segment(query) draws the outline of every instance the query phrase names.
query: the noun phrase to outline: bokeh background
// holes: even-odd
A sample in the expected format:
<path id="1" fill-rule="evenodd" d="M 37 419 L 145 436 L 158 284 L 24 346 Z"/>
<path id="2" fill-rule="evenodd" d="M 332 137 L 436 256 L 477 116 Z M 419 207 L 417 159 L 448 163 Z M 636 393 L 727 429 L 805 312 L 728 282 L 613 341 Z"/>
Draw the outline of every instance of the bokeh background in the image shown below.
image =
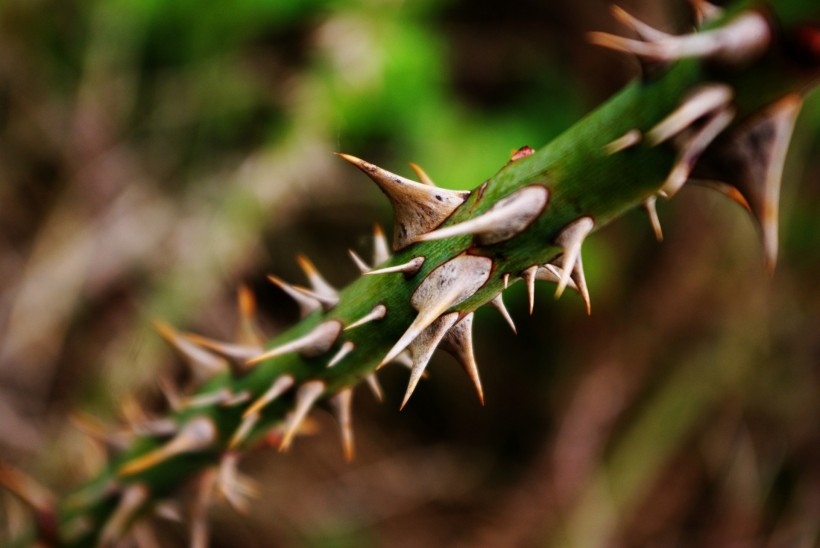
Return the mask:
<path id="1" fill-rule="evenodd" d="M 603 1 L 375 0 L 104 0 L 4 0 L 0 5 L 0 459 L 17 464 L 60 492 L 69 489 L 100 465 L 100 454 L 67 419 L 79 412 L 116 424 L 130 401 L 161 412 L 157 376 L 184 376 L 183 368 L 150 327 L 154 317 L 213 336 L 229 337 L 234 328 L 236 288 L 244 282 L 258 294 L 262 326 L 271 335 L 296 320 L 297 307 L 264 280 L 269 271 L 301 284 L 293 256 L 305 253 L 340 287 L 357 274 L 346 248 L 367 256 L 373 223 L 391 226 L 389 205 L 371 182 L 331 153 L 343 150 L 410 177 L 407 161 L 418 162 L 443 187 L 470 189 L 497 171 L 521 145 L 542 146 L 637 74 L 637 63 L 585 44 L 586 30 L 618 30 Z M 820 529 L 820 166 L 820 100 L 810 98 L 800 119 L 785 178 L 780 263 L 771 279 L 765 272 L 755 227 L 742 209 L 705 189 L 686 188 L 672 201 L 659 204 L 666 240 L 658 244 L 641 210 L 591 236 L 583 252 L 594 308 L 590 318 L 575 294 L 555 301 L 548 286 L 540 288 L 534 316 L 528 317 L 521 283 L 504 294 L 520 331 L 515 337 L 494 311 L 479 311 L 475 339 L 488 404 L 481 408 L 464 374 L 448 356 L 438 357 L 406 410 L 397 412 L 407 373 L 400 368 L 382 373 L 387 403 L 378 405 L 364 387 L 354 403 L 358 459 L 345 465 L 331 415 L 317 411 L 318 434 L 300 439 L 289 453 L 261 452 L 242 464 L 261 484 L 262 495 L 243 518 L 220 503 L 213 511 L 213 546 L 815 546 Z M 682 32 L 693 24 L 686 1 L 634 1 L 622 5 L 662 28 Z M 183 544 L 183 526 L 157 522 L 159 546 Z M 17 528 L 21 509 L 4 493 L 3 535 Z"/>

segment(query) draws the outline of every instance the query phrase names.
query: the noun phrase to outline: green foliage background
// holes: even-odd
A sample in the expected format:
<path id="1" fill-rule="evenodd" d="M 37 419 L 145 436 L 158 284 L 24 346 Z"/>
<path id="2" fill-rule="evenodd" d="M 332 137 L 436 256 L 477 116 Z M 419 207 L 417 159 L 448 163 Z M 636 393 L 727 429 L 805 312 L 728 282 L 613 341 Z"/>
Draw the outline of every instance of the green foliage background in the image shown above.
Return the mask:
<path id="1" fill-rule="evenodd" d="M 584 31 L 615 28 L 602 1 L 522 2 L 504 8 L 491 2 L 370 0 L 102 1 L 7 0 L 0 7 L 0 454 L 62 490 L 99 464 L 101 456 L 67 423 L 66 415 L 82 411 L 113 422 L 129 397 L 157 414 L 164 409 L 154 379 L 162 373 L 184 383 L 187 375 L 149 328 L 153 317 L 216 336 L 232 336 L 234 288 L 248 282 L 259 295 L 263 326 L 272 334 L 295 319 L 296 308 L 264 280 L 266 271 L 300 283 L 293 256 L 303 251 L 339 286 L 356 275 L 345 248 L 367 255 L 372 222 L 391 225 L 387 203 L 371 183 L 331 154 L 346 151 L 409 177 L 408 160 L 420 164 L 441 186 L 470 189 L 499 169 L 519 146 L 545 144 L 637 73 L 637 64 L 584 44 Z M 728 545 L 812 545 L 820 529 L 820 434 L 816 426 L 820 372 L 820 243 L 817 138 L 820 104 L 810 99 L 799 124 L 784 186 L 781 262 L 773 279 L 766 278 L 752 221 L 734 205 L 701 189 L 687 189 L 660 210 L 667 242 L 657 245 L 640 211 L 593 236 L 584 250 L 594 314 L 588 319 L 575 295 L 554 302 L 542 287 L 534 317 L 528 318 L 520 283 L 506 297 L 520 331 L 516 338 L 493 312 L 479 314 L 475 337 L 488 403 L 482 410 L 455 364 L 441 357 L 405 412 L 396 412 L 407 373 L 395 369 L 383 373 L 388 403 L 378 407 L 363 390 L 355 405 L 359 454 L 352 466 L 342 463 L 332 420 L 318 412 L 319 435 L 299 440 L 290 454 L 253 454 L 245 466 L 264 486 L 250 516 L 239 519 L 221 505 L 215 512 L 214 545 L 272 546 L 531 545 Z M 627 7 L 665 29 L 684 32 L 692 23 L 684 2 L 632 2 Z M 170 546 L 185 536 L 179 527 L 160 522 L 158 536 Z M 14 505 L 2 514 L 13 530 Z"/>

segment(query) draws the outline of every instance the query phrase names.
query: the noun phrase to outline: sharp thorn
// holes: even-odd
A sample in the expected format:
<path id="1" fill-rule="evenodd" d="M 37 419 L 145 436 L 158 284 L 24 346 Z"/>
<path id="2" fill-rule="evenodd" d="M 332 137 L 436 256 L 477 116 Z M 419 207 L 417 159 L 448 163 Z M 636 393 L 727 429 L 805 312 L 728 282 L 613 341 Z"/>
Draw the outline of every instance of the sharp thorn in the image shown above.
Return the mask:
<path id="1" fill-rule="evenodd" d="M 196 380 L 205 380 L 225 370 L 225 360 L 221 359 L 188 340 L 170 325 L 160 320 L 155 320 L 153 324 L 155 329 L 160 335 L 177 353 L 188 365 Z"/>
<path id="2" fill-rule="evenodd" d="M 371 391 L 378 402 L 382 403 L 384 399 L 383 391 L 375 373 L 371 373 L 366 376 L 365 379 Z"/>
<path id="3" fill-rule="evenodd" d="M 390 246 L 389 245 L 386 237 L 381 227 L 378 225 L 374 225 L 373 244 L 373 265 L 379 265 L 385 262 L 391 258 Z"/>
<path id="4" fill-rule="evenodd" d="M 297 390 L 295 407 L 288 417 L 284 435 L 279 446 L 279 451 L 284 453 L 290 446 L 293 438 L 307 415 L 315 403 L 325 390 L 325 384 L 321 381 L 316 380 L 306 382 Z"/>
<path id="5" fill-rule="evenodd" d="M 411 276 L 417 273 L 422 266 L 425 260 L 425 257 L 415 257 L 404 264 L 368 271 L 362 275 L 379 275 L 391 273 L 403 273 L 407 276 Z"/>
<path id="6" fill-rule="evenodd" d="M 233 371 L 238 374 L 245 372 L 247 368 L 246 365 L 248 360 L 257 355 L 262 351 L 261 347 L 235 344 L 218 341 L 192 333 L 186 333 L 184 336 L 193 343 L 227 360 Z"/>
<path id="7" fill-rule="evenodd" d="M 470 313 L 449 329 L 445 335 L 441 342 L 441 348 L 452 355 L 462 366 L 472 382 L 482 406 L 484 405 L 484 394 L 477 365 L 474 354 L 472 332 L 472 327 L 474 314 Z"/>
<path id="8" fill-rule="evenodd" d="M 339 350 L 329 361 L 327 365 L 328 368 L 333 367 L 345 358 L 351 352 L 355 349 L 355 344 L 351 341 L 347 341 L 343 343 Z"/>
<path id="9" fill-rule="evenodd" d="M 504 306 L 503 298 L 500 292 L 496 297 L 489 302 L 490 305 L 497 309 L 504 319 L 508 324 L 513 332 L 513 333 L 517 334 L 517 329 L 505 305 Z"/>
<path id="10" fill-rule="evenodd" d="M 338 338 L 341 331 L 341 325 L 338 321 L 330 320 L 319 324 L 306 334 L 296 339 L 284 343 L 246 361 L 248 365 L 254 365 L 266 360 L 279 356 L 293 352 L 298 352 L 305 357 L 310 358 L 320 356 L 329 350 Z"/>
<path id="11" fill-rule="evenodd" d="M 614 18 L 637 33 L 643 39 L 649 41 L 659 41 L 674 38 L 674 36 L 659 30 L 645 23 L 629 13 L 619 6 L 611 5 L 611 12 Z"/>
<path id="12" fill-rule="evenodd" d="M 705 84 L 694 91 L 685 98 L 679 107 L 646 133 L 647 141 L 650 146 L 656 146 L 679 134 L 691 126 L 700 118 L 723 109 L 731 102 L 734 94 L 732 88 L 724 84 Z"/>
<path id="13" fill-rule="evenodd" d="M 367 314 L 358 320 L 345 327 L 345 331 L 355 328 L 370 322 L 382 319 L 386 316 L 387 312 L 386 306 L 382 304 L 378 304 Z"/>
<path id="14" fill-rule="evenodd" d="M 254 296 L 250 289 L 245 285 L 240 285 L 238 291 L 237 298 L 239 313 L 239 323 L 236 340 L 240 344 L 251 346 L 260 346 L 264 340 L 264 336 L 260 331 L 256 323 L 256 305 Z"/>
<path id="15" fill-rule="evenodd" d="M 408 386 L 399 410 L 404 408 L 412 395 L 426 367 L 436 348 L 452 326 L 458 321 L 459 313 L 455 312 L 442 316 L 436 320 L 419 334 L 408 347 L 413 363 Z"/>
<path id="16" fill-rule="evenodd" d="M 642 139 L 642 135 L 640 131 L 636 129 L 632 129 L 620 137 L 605 145 L 604 150 L 609 156 L 635 146 L 640 143 Z"/>
<path id="17" fill-rule="evenodd" d="M 345 460 L 350 463 L 355 456 L 354 435 L 352 425 L 352 401 L 353 391 L 350 387 L 342 390 L 331 399 L 337 420 L 339 424 Z"/>
<path id="18" fill-rule="evenodd" d="M 573 272 L 576 268 L 576 264 L 580 258 L 582 244 L 587 235 L 591 232 L 594 227 L 594 221 L 589 217 L 582 217 L 565 227 L 556 240 L 557 244 L 563 248 L 563 267 L 562 274 L 556 289 L 555 297 L 560 297 L 567 285 Z"/>
<path id="19" fill-rule="evenodd" d="M 364 262 L 354 251 L 349 249 L 348 253 L 361 274 L 365 274 L 371 270 L 371 267 Z"/>
<path id="20" fill-rule="evenodd" d="M 270 386 L 263 395 L 256 399 L 243 413 L 243 420 L 250 416 L 257 415 L 268 405 L 293 386 L 295 382 L 294 378 L 290 375 L 285 374 L 277 378 Z"/>
<path id="21" fill-rule="evenodd" d="M 338 291 L 323 278 L 313 263 L 305 256 L 301 254 L 297 256 L 297 261 L 307 277 L 313 292 L 321 297 L 325 300 L 334 300 L 338 301 Z"/>
<path id="22" fill-rule="evenodd" d="M 322 308 L 322 301 L 303 292 L 297 291 L 294 287 L 277 277 L 272 275 L 268 275 L 268 279 L 291 297 L 298 304 L 300 311 L 300 316 L 303 318 Z"/>
<path id="23" fill-rule="evenodd" d="M 533 314 L 535 301 L 535 285 L 536 275 L 539 267 L 537 265 L 533 265 L 524 271 L 521 276 L 527 286 L 529 309 L 530 316 Z"/>
<path id="24" fill-rule="evenodd" d="M 656 205 L 657 197 L 653 195 L 648 198 L 643 202 L 643 206 L 646 211 L 653 229 L 657 242 L 663 242 L 663 231 L 659 219 Z"/>
<path id="25" fill-rule="evenodd" d="M 176 436 L 163 445 L 145 454 L 135 458 L 123 464 L 118 471 L 119 476 L 128 476 L 137 474 L 152 467 L 161 462 L 183 453 L 196 451 L 204 449 L 213 444 L 216 439 L 217 434 L 215 425 L 211 419 L 206 417 L 195 417 L 182 426 Z"/>
<path id="26" fill-rule="evenodd" d="M 242 420 L 231 438 L 228 445 L 228 449 L 233 450 L 237 448 L 247 440 L 260 418 L 258 414 L 250 414 L 246 413 L 243 417 Z"/>
<path id="27" fill-rule="evenodd" d="M 410 161 L 409 167 L 413 170 L 417 177 L 420 183 L 430 186 L 436 187 L 437 186 L 433 180 L 429 176 L 420 166 Z"/>
<path id="28" fill-rule="evenodd" d="M 503 276 L 503 284 L 505 291 L 509 286 L 510 275 L 509 273 L 505 273 Z"/>

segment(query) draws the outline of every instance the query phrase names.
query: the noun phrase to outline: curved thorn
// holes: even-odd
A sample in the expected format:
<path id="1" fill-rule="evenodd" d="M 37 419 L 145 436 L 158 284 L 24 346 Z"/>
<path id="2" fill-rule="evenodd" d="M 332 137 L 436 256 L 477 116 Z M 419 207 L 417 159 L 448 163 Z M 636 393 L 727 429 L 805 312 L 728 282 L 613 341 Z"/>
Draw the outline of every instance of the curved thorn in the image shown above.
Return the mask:
<path id="1" fill-rule="evenodd" d="M 347 341 L 343 343 L 339 350 L 329 361 L 327 365 L 328 368 L 332 367 L 344 359 L 351 352 L 355 349 L 355 344 L 351 341 Z"/>
<path id="2" fill-rule="evenodd" d="M 378 304 L 367 314 L 344 328 L 345 331 L 358 327 L 372 321 L 383 319 L 387 313 L 387 307 L 382 304 Z"/>
<path id="3" fill-rule="evenodd" d="M 656 207 L 657 197 L 653 195 L 646 199 L 642 204 L 647 213 L 657 241 L 662 243 L 663 239 L 663 234 L 662 227 L 660 223 Z"/>
<path id="4" fill-rule="evenodd" d="M 412 276 L 419 271 L 425 261 L 425 257 L 415 257 L 404 264 L 368 271 L 362 275 L 378 275 L 392 273 L 403 273 L 408 276 Z"/>
<path id="5" fill-rule="evenodd" d="M 284 453 L 290 446 L 293 438 L 307 415 L 315 403 L 325 390 L 325 384 L 321 381 L 316 380 L 307 382 L 297 390 L 295 408 L 288 417 L 285 432 L 279 446 L 279 451 Z"/>
<path id="6" fill-rule="evenodd" d="M 248 365 L 254 365 L 260 362 L 285 354 L 293 352 L 299 352 L 304 356 L 310 358 L 320 356 L 329 350 L 338 338 L 341 331 L 341 323 L 335 320 L 331 320 L 319 324 L 306 334 L 296 339 L 284 343 L 246 361 Z"/>

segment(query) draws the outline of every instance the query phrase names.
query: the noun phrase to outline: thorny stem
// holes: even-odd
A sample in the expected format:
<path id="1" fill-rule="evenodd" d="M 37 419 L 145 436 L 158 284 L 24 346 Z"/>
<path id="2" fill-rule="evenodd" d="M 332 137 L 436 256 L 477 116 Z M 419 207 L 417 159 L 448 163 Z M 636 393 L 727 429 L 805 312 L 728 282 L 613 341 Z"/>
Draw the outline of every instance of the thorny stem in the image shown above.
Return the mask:
<path id="1" fill-rule="evenodd" d="M 183 405 L 146 434 L 138 435 L 97 477 L 55 504 L 57 509 L 39 508 L 40 514 L 51 512 L 56 520 L 41 520 L 37 536 L 56 545 L 81 546 L 110 542 L 121 536 L 136 519 L 185 484 L 252 448 L 271 443 L 271 434 L 286 447 L 301 418 L 316 402 L 331 401 L 344 424 L 349 422 L 350 389 L 375 372 L 388 353 L 397 354 L 405 348 L 393 346 L 403 338 L 422 342 L 410 348 L 416 374 L 423 372 L 422 355 L 442 341 L 464 356 L 472 349 L 462 334 L 449 342 L 445 335 L 454 324 L 497 297 L 509 280 L 534 279 L 540 265 L 550 265 L 560 282 L 584 290 L 579 251 L 583 236 L 662 193 L 671 196 L 688 177 L 703 148 L 720 153 L 721 137 L 731 146 L 733 131 L 784 98 L 804 92 L 817 75 L 820 64 L 820 31 L 806 24 L 820 16 L 820 7 L 812 2 L 738 2 L 704 29 L 730 29 L 736 15 L 752 15 L 749 36 L 731 36 L 744 43 L 727 62 L 725 53 L 702 53 L 710 44 L 696 43 L 697 55 L 680 59 L 667 52 L 690 45 L 645 35 L 640 47 L 607 35 L 594 36 L 594 41 L 623 51 L 635 46 L 648 71 L 644 78 L 634 82 L 545 147 L 533 153 L 523 152 L 465 198 L 444 189 L 432 190 L 431 199 L 455 204 L 421 233 L 430 233 L 430 241 L 413 242 L 412 234 L 381 268 L 410 264 L 403 272 L 361 276 L 336 295 L 315 283 L 305 302 L 324 305 L 264 347 L 271 348 L 305 338 L 303 349 L 245 365 L 248 346 L 234 349 L 235 366 L 207 380 L 196 395 L 227 394 L 226 398 L 200 398 L 201 405 Z M 436 239 L 430 230 L 479 218 L 492 209 L 504 221 L 484 230 Z M 760 218 L 765 235 L 768 210 L 756 208 L 754 188 L 719 187 L 746 205 Z M 537 189 L 518 201 L 503 202 L 524 188 Z M 688 121 L 680 107 L 705 109 Z M 684 124 L 668 136 L 658 136 L 682 119 Z M 373 319 L 348 330 L 343 329 L 368 316 Z M 367 173 L 372 166 L 348 157 Z M 533 207 L 530 196 L 546 202 Z M 681 182 L 671 175 L 683 169 Z M 764 197 L 762 204 L 771 209 L 771 200 Z M 397 211 L 415 204 L 396 204 Z M 353 453 L 346 434 L 346 453 Z M 430 322 L 418 319 L 429 312 Z"/>

